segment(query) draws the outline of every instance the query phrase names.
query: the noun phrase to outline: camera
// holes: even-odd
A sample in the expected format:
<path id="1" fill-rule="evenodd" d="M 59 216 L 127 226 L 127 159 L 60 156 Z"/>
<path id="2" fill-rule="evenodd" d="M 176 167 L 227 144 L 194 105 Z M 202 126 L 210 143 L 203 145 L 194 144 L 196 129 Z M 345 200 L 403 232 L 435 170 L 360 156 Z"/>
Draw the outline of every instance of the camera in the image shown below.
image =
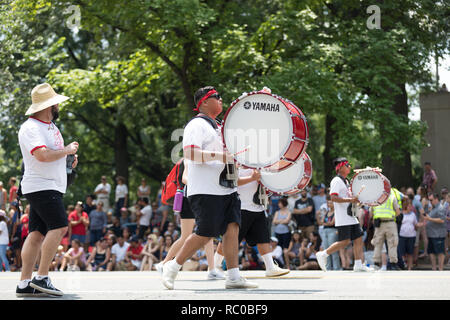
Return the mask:
<path id="1" fill-rule="evenodd" d="M 71 174 L 72 172 L 72 166 L 75 159 L 75 155 L 71 154 L 69 155 L 67 155 L 66 160 L 66 170 L 67 174 Z"/>

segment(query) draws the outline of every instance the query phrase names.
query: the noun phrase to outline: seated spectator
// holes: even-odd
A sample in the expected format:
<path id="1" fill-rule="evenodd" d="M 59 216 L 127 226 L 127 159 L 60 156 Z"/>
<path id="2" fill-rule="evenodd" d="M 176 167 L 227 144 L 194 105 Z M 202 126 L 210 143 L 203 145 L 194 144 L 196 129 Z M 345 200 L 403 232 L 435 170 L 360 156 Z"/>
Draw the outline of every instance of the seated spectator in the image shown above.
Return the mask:
<path id="1" fill-rule="evenodd" d="M 302 238 L 300 232 L 296 231 L 292 234 L 292 238 L 289 244 L 289 247 L 283 250 L 285 264 L 287 269 L 290 269 L 291 260 L 294 265 L 296 265 L 297 260 L 299 265 L 302 265 L 304 261 L 302 255 L 300 255 L 300 250 L 302 242 Z"/>
<path id="2" fill-rule="evenodd" d="M 208 263 L 206 257 L 206 250 L 205 252 L 204 248 L 201 248 L 196 251 L 196 253 L 190 258 L 194 261 L 198 262 L 198 266 L 197 271 L 206 271 L 208 268 Z"/>
<path id="3" fill-rule="evenodd" d="M 111 256 L 111 249 L 108 245 L 108 238 L 103 238 L 97 242 L 90 255 L 86 263 L 87 267 L 86 266 L 87 271 L 107 271 L 107 265 L 110 260 Z"/>
<path id="4" fill-rule="evenodd" d="M 57 251 L 53 260 L 51 264 L 51 271 L 56 271 L 60 270 L 64 257 L 65 252 L 64 251 L 64 247 L 61 245 L 59 245 L 57 249 Z"/>
<path id="5" fill-rule="evenodd" d="M 130 218 L 129 217 L 129 213 L 127 208 L 123 207 L 120 210 L 120 225 L 122 226 L 131 222 Z"/>
<path id="6" fill-rule="evenodd" d="M 143 248 L 143 246 L 139 243 L 139 239 L 135 236 L 131 238 L 130 245 L 127 251 L 126 259 L 127 265 L 127 270 L 130 271 L 140 270 L 142 262 L 143 256 L 142 252 Z"/>
<path id="7" fill-rule="evenodd" d="M 319 270 L 320 268 L 317 261 L 316 254 L 320 250 L 321 246 L 321 241 L 320 237 L 318 233 L 314 231 L 309 234 L 309 242 L 307 238 L 305 238 L 302 244 L 301 251 L 305 258 L 306 258 L 306 262 L 298 267 L 297 270 Z"/>
<path id="8" fill-rule="evenodd" d="M 111 253 L 112 258 L 107 268 L 107 270 L 112 271 L 112 270 L 119 271 L 123 271 L 127 270 L 127 266 L 126 257 L 128 249 L 130 245 L 129 243 L 125 242 L 124 238 L 122 236 L 118 236 L 120 237 L 117 237 L 117 243 L 112 246 Z"/>
<path id="9" fill-rule="evenodd" d="M 119 218 L 118 218 L 114 216 L 112 218 L 112 226 L 109 227 L 109 231 L 110 229 L 114 234 L 117 237 L 122 236 L 122 227 L 121 227 Z"/>
<path id="10" fill-rule="evenodd" d="M 171 222 L 169 222 L 167 227 L 167 231 L 163 234 L 166 236 L 166 235 L 170 235 L 172 237 L 173 241 L 177 241 L 175 240 L 178 239 L 179 235 L 179 231 L 176 228 L 175 223 Z"/>
<path id="11" fill-rule="evenodd" d="M 126 242 L 130 243 L 131 239 L 131 235 L 132 236 L 130 231 L 128 227 L 124 227 L 122 230 L 122 236 Z"/>
<path id="12" fill-rule="evenodd" d="M 83 206 L 83 211 L 87 213 L 90 218 L 90 212 L 96 209 L 96 204 L 95 206 L 94 200 L 95 196 L 93 195 L 87 195 L 86 197 L 86 201 Z"/>
<path id="13" fill-rule="evenodd" d="M 160 247 L 157 241 L 157 237 L 153 234 L 149 234 L 147 237 L 147 242 L 144 247 L 142 252 L 143 256 L 143 258 L 141 266 L 140 271 L 151 271 L 154 264 L 158 262 L 160 260 L 157 258 L 157 254 L 159 257 L 159 251 Z"/>
<path id="14" fill-rule="evenodd" d="M 72 246 L 64 255 L 63 261 L 61 265 L 60 271 L 64 271 L 67 265 L 67 271 L 77 271 L 84 270 L 86 262 L 86 257 L 84 249 L 79 239 L 74 239 L 71 243 Z"/>
<path id="15" fill-rule="evenodd" d="M 245 244 L 240 261 L 241 263 L 241 269 L 244 270 L 263 270 L 262 266 L 259 262 L 259 260 L 255 249 L 247 244 Z"/>
<path id="16" fill-rule="evenodd" d="M 172 237 L 168 235 L 164 237 L 164 241 L 161 245 L 160 250 L 160 254 L 159 258 L 160 260 L 164 260 L 171 247 L 173 243 L 173 241 Z"/>
<path id="17" fill-rule="evenodd" d="M 273 250 L 272 252 L 272 256 L 273 258 L 279 266 L 279 267 L 284 268 L 285 264 L 283 257 L 283 251 L 280 245 L 278 245 L 278 239 L 275 237 L 271 237 L 271 241 L 270 244 Z"/>

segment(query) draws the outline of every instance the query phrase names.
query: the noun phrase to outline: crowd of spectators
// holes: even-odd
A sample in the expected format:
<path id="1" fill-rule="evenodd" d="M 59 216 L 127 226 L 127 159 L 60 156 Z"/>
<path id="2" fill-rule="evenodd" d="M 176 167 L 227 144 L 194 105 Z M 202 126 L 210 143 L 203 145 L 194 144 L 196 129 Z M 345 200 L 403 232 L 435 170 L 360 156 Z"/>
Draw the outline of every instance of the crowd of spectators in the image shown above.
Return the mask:
<path id="1" fill-rule="evenodd" d="M 151 199 L 151 191 L 144 178 L 131 197 L 124 177 L 118 177 L 114 194 L 106 176 L 102 176 L 99 184 L 85 199 L 67 207 L 69 230 L 62 240 L 51 266 L 52 271 L 135 271 L 156 270 L 155 265 L 164 259 L 170 247 L 180 235 L 180 219 L 170 206 L 161 203 L 162 184 L 155 199 Z M 284 268 L 300 270 L 319 270 L 315 253 L 325 249 L 337 240 L 337 233 L 334 224 L 334 207 L 329 195 L 329 190 L 324 184 L 310 185 L 300 193 L 286 197 L 271 195 L 267 215 L 272 237 L 270 243 L 273 250 L 272 255 L 277 264 Z M 450 196 L 444 187 L 439 194 L 434 190 L 437 177 L 427 162 L 422 185 L 417 188 L 400 188 L 402 206 L 401 219 L 397 219 L 398 227 L 398 264 L 401 268 L 410 270 L 416 268 L 420 258 L 429 256 L 432 270 L 442 270 L 449 259 L 450 209 Z M 28 219 L 30 208 L 25 201 L 17 201 L 17 180 L 11 177 L 8 191 L 0 181 L 0 267 L 6 271 L 16 271 L 21 269 L 21 249 L 28 232 Z M 374 232 L 373 218 L 369 207 L 361 206 L 356 214 L 365 233 L 363 237 L 366 263 L 370 264 L 374 249 L 371 242 Z M 241 270 L 264 270 L 264 262 L 256 247 L 249 246 L 244 240 L 240 243 L 239 260 Z M 351 270 L 353 258 L 352 244 L 328 257 L 327 270 Z M 208 265 L 204 249 L 199 249 L 183 266 L 183 270 L 206 270 Z M 385 247 L 383 251 L 383 269 L 389 269 L 390 263 Z M 435 252 L 442 239 L 444 239 L 444 252 Z M 139 199 L 133 204 L 129 203 L 132 198 Z M 221 239 L 215 239 L 215 247 Z M 437 219 L 444 220 L 442 226 Z"/>

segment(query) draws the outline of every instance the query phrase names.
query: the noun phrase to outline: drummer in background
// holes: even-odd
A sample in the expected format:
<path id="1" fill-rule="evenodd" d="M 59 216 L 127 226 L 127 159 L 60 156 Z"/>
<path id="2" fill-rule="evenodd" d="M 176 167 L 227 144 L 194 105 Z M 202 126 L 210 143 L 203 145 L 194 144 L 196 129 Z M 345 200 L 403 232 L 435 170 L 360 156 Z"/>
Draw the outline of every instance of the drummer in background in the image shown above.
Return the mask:
<path id="1" fill-rule="evenodd" d="M 252 247 L 256 245 L 259 253 L 262 257 L 266 268 L 265 277 L 276 277 L 284 275 L 290 272 L 290 270 L 281 268 L 274 263 L 272 256 L 272 248 L 270 244 L 270 238 L 271 232 L 269 228 L 269 222 L 266 216 L 265 210 L 265 206 L 254 202 L 254 196 L 258 189 L 258 181 L 262 174 L 257 170 L 241 168 L 239 170 L 238 191 L 241 201 L 241 226 L 239 232 L 239 244 L 244 238 L 248 245 Z M 223 259 L 223 254 L 222 245 L 219 243 L 215 257 L 215 264 L 220 265 Z"/>
<path id="2" fill-rule="evenodd" d="M 363 232 L 357 218 L 348 214 L 347 209 L 351 204 L 359 202 L 357 196 L 352 198 L 347 177 L 351 171 L 351 167 L 347 159 L 343 157 L 334 160 L 337 176 L 333 178 L 330 184 L 330 195 L 335 207 L 335 226 L 338 231 L 338 241 L 334 243 L 326 250 L 317 252 L 316 256 L 318 263 L 322 270 L 326 271 L 327 257 L 333 253 L 338 251 L 346 247 L 353 241 L 353 250 L 355 259 L 353 271 L 360 272 L 373 271 L 363 264 L 364 257 L 362 236 L 363 238 Z"/>

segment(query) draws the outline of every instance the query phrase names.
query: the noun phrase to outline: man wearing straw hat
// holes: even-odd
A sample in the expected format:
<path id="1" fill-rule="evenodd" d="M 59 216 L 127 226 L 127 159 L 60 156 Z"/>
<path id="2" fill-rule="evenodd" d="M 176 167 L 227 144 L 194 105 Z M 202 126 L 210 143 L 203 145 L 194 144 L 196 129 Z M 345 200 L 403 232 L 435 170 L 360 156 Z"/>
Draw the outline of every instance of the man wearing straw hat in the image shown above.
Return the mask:
<path id="1" fill-rule="evenodd" d="M 68 221 L 62 198 L 67 186 L 66 155 L 76 155 L 71 168 L 76 168 L 77 162 L 76 153 L 78 149 L 78 142 L 73 142 L 66 146 L 59 130 L 53 122 L 58 118 L 59 104 L 69 98 L 56 93 L 48 83 L 37 85 L 32 91 L 32 104 L 24 115 L 30 116 L 21 126 L 18 136 L 25 170 L 21 183 L 21 191 L 30 204 L 29 229 L 29 234 L 23 246 L 22 253 L 23 264 L 20 281 L 15 293 L 18 297 L 29 296 L 36 296 L 44 293 L 56 296 L 63 296 L 62 292 L 53 286 L 48 275 L 49 267 L 60 243 L 68 228 Z M 37 260 L 40 251 L 41 255 L 37 275 L 31 280 L 33 268 Z"/>

